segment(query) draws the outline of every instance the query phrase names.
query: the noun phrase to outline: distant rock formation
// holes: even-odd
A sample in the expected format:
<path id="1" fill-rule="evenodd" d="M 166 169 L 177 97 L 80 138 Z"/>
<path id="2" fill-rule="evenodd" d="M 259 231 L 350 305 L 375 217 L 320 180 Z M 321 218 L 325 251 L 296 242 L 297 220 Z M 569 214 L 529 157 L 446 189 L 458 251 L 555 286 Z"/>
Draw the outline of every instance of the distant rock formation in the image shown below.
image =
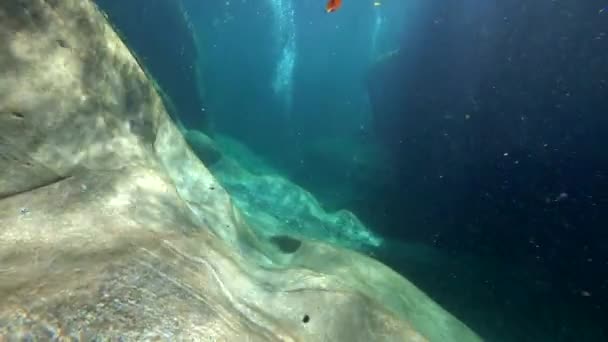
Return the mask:
<path id="1" fill-rule="evenodd" d="M 310 241 L 264 240 L 253 233 L 225 190 L 196 157 L 170 119 L 159 95 L 132 55 L 90 0 L 38 1 L 40 0 L 0 1 L 0 111 L 0 339 L 9 341 L 75 338 L 82 340 L 253 341 L 480 341 L 476 335 L 409 282 L 380 263 L 354 252 Z"/>
<path id="2" fill-rule="evenodd" d="M 408 32 L 402 37 L 402 52 L 380 60 L 369 71 L 368 86 L 376 136 L 392 154 L 392 163 L 399 168 L 394 187 L 401 189 L 387 202 L 400 204 L 391 212 L 404 212 L 401 222 L 417 226 L 416 230 L 389 232 L 402 238 L 429 241 L 441 226 L 442 245 L 466 251 L 495 251 L 512 259 L 517 254 L 535 258 L 537 251 L 531 252 L 526 241 L 529 236 L 542 236 L 553 242 L 558 231 L 571 238 L 572 233 L 559 222 L 580 220 L 574 217 L 557 219 L 554 212 L 543 207 L 547 197 L 554 198 L 566 189 L 578 189 L 580 196 L 598 198 L 608 191 L 606 177 L 584 176 L 608 168 L 608 159 L 603 147 L 608 126 L 606 86 L 608 75 L 608 51 L 601 46 L 605 41 L 600 33 L 608 27 L 605 16 L 598 16 L 593 3 L 578 1 L 564 1 L 551 8 L 521 0 L 481 3 L 472 0 L 447 3 L 436 1 L 425 2 L 429 8 L 407 24 Z M 579 217 L 594 217 L 577 229 L 580 239 L 586 239 L 604 225 L 606 218 L 588 207 L 590 213 L 583 215 L 579 208 L 571 210 Z M 572 43 L 589 40 L 589 44 Z M 554 248 L 547 247 L 550 256 Z M 603 250 L 599 243 L 595 250 Z"/>
<path id="3" fill-rule="evenodd" d="M 573 337 L 552 331 L 552 326 L 574 325 L 576 321 L 590 323 L 605 315 L 596 302 L 608 302 L 608 293 L 596 276 L 602 272 L 600 263 L 577 260 L 582 245 L 589 260 L 596 260 L 608 250 L 608 235 L 602 233 L 608 219 L 608 212 L 598 200 L 608 194 L 608 155 L 605 148 L 608 129 L 608 52 L 606 48 L 607 16 L 597 14 L 597 3 L 570 0 L 557 2 L 549 8 L 542 3 L 519 0 L 481 2 L 473 0 L 450 1 L 417 1 L 427 8 L 412 14 L 401 42 L 401 53 L 378 61 L 369 71 L 368 84 L 377 138 L 392 154 L 391 163 L 398 168 L 392 186 L 378 193 L 371 202 L 380 204 L 390 215 L 377 227 L 386 227 L 381 233 L 389 240 L 422 242 L 453 254 L 472 254 L 481 259 L 493 257 L 518 269 L 529 260 L 537 260 L 550 274 L 536 277 L 529 282 L 552 281 L 552 292 L 564 305 L 553 307 L 552 320 L 537 319 L 532 330 L 546 335 L 541 340 L 600 340 L 604 338 L 573 336 L 582 330 L 596 336 L 604 325 L 596 322 L 596 329 L 572 328 Z M 458 316 L 471 324 L 478 324 L 477 331 L 490 340 L 501 330 L 507 336 L 520 327 L 516 320 L 507 323 L 503 306 L 488 307 L 486 320 L 477 319 L 478 310 L 451 299 Z M 545 307 L 510 303 L 510 310 L 528 313 L 525 317 L 538 317 L 549 310 Z M 577 288 L 590 289 L 595 299 L 576 310 L 580 300 Z M 439 301 L 446 287 L 423 286 L 422 280 L 421 285 Z M 512 296 L 508 291 L 495 289 L 494 297 Z M 362 220 L 368 219 L 357 211 Z M 399 268 L 401 261 L 392 264 Z"/>

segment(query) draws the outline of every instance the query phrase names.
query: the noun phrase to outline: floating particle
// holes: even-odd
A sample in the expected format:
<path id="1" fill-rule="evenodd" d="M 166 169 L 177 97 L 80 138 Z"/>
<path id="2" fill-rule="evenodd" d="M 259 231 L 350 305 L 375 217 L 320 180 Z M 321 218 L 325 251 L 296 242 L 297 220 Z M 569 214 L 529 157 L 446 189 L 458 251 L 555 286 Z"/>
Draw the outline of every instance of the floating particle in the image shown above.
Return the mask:
<path id="1" fill-rule="evenodd" d="M 556 198 L 554 200 L 554 202 L 557 202 L 565 200 L 568 198 L 568 194 L 565 192 L 560 193 L 557 197 L 556 195 Z"/>

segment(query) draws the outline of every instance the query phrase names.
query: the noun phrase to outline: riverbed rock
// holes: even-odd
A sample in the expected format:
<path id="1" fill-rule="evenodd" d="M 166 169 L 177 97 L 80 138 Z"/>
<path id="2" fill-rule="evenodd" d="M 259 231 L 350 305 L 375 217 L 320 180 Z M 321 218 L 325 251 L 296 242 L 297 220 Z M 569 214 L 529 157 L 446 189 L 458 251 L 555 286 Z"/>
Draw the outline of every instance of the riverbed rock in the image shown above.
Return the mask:
<path id="1" fill-rule="evenodd" d="M 206 167 L 210 167 L 216 163 L 222 158 L 222 154 L 220 150 L 214 140 L 204 133 L 200 131 L 196 130 L 187 130 L 183 132 L 183 134 L 186 140 L 193 151 L 197 156 L 203 162 Z"/>

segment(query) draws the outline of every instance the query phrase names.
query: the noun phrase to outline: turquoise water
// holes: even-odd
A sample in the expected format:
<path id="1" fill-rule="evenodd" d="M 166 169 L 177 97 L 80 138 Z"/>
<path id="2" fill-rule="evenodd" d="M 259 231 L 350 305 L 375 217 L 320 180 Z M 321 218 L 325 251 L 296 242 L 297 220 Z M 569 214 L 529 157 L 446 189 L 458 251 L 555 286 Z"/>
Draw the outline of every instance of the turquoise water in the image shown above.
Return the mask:
<path id="1" fill-rule="evenodd" d="M 488 341 L 603 341 L 607 333 L 602 323 L 607 303 L 608 235 L 604 232 L 608 219 L 608 158 L 605 152 L 608 66 L 608 20 L 599 1 L 528 2 L 519 0 L 481 2 L 411 1 L 345 1 L 341 9 L 327 15 L 323 1 L 267 0 L 153 2 L 97 0 L 99 4 L 162 89 L 175 120 L 180 122 L 184 133 L 200 132 L 211 138 L 188 138 L 189 143 L 226 189 L 256 232 L 267 239 L 284 234 L 323 241 L 371 255 L 398 271 Z"/>

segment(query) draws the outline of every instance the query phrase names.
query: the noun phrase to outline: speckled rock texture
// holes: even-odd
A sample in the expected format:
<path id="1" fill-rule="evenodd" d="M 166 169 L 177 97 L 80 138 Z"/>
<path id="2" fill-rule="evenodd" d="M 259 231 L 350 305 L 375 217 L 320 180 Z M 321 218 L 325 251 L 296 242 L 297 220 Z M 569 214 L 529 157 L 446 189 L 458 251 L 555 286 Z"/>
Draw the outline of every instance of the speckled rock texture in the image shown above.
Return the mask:
<path id="1" fill-rule="evenodd" d="M 297 241 L 267 241 L 254 235 L 226 193 L 192 151 L 170 119 L 151 82 L 95 6 L 88 0 L 5 0 L 0 2 L 0 341 L 44 340 L 68 336 L 73 340 L 150 341 L 479 341 L 477 336 L 402 277 L 381 264 L 355 252 L 305 240 Z"/>

